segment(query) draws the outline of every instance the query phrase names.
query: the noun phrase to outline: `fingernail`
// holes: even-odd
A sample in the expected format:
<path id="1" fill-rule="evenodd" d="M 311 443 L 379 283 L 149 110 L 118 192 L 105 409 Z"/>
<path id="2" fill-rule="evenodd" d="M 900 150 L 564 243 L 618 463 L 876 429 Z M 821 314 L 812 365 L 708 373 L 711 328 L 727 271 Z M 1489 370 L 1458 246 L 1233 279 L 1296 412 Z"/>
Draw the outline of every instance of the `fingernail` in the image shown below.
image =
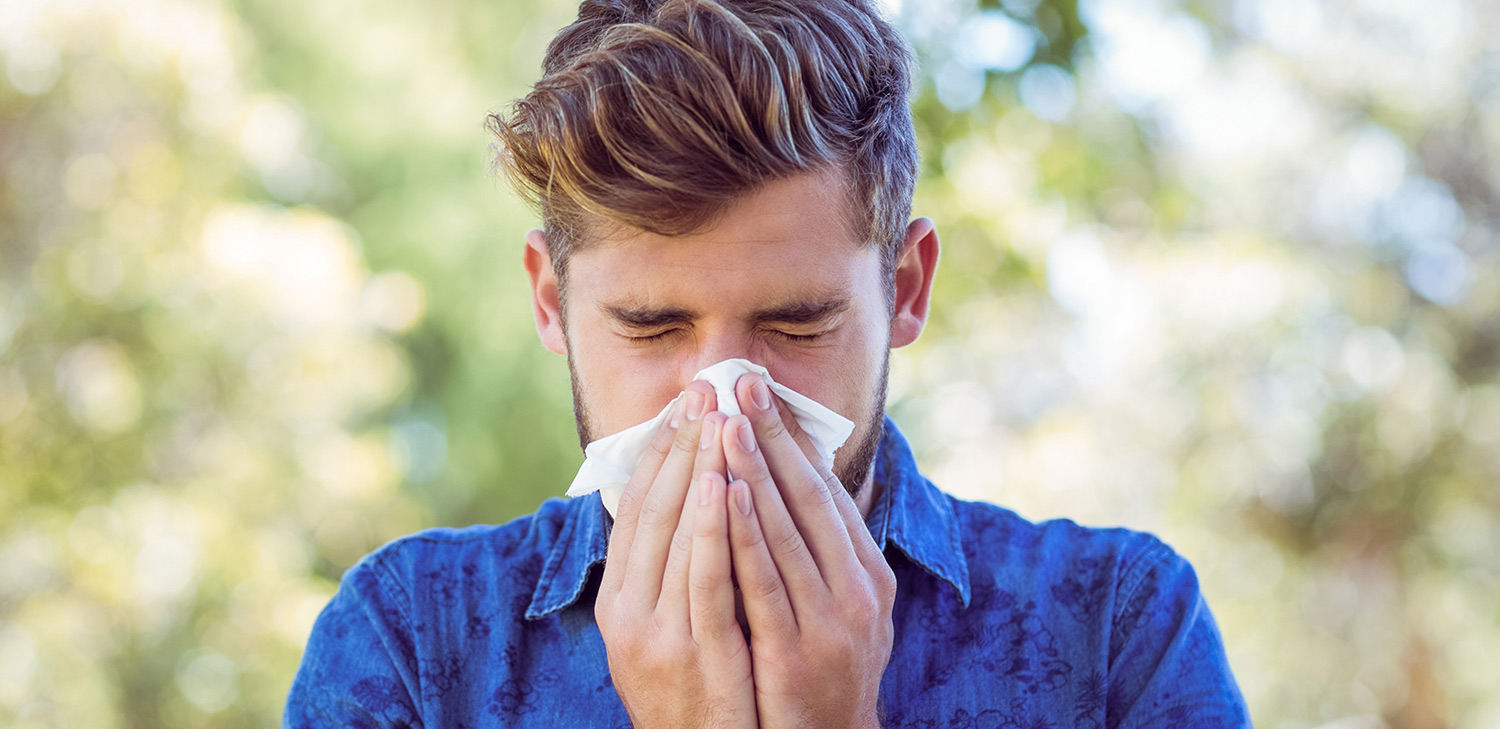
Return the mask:
<path id="1" fill-rule="evenodd" d="M 705 507 L 709 505 L 711 501 L 713 492 L 713 480 L 711 474 L 705 473 L 700 479 L 700 483 L 698 488 L 699 496 L 699 505 Z"/>
<path id="2" fill-rule="evenodd" d="M 755 441 L 752 429 L 748 421 L 742 423 L 739 429 L 738 436 L 739 441 L 743 449 L 748 452 L 756 451 Z"/>
<path id="3" fill-rule="evenodd" d="M 679 428 L 683 406 L 683 399 L 681 393 L 678 398 L 672 406 L 672 411 L 668 422 L 670 427 L 674 429 Z"/>
<path id="4" fill-rule="evenodd" d="M 749 516 L 751 508 L 748 484 L 740 480 L 735 500 L 737 510 L 744 516 Z"/>
<path id="5" fill-rule="evenodd" d="M 700 450 L 707 450 L 718 436 L 717 428 L 710 424 L 705 423 L 700 439 Z"/>
<path id="6" fill-rule="evenodd" d="M 702 416 L 703 412 L 704 398 L 702 394 L 693 390 L 688 390 L 684 407 L 688 421 L 692 422 L 697 420 Z"/>
<path id="7" fill-rule="evenodd" d="M 756 406 L 763 411 L 769 409 L 770 405 L 770 396 L 768 388 L 764 380 L 762 379 L 756 381 L 752 386 L 752 398 Z"/>

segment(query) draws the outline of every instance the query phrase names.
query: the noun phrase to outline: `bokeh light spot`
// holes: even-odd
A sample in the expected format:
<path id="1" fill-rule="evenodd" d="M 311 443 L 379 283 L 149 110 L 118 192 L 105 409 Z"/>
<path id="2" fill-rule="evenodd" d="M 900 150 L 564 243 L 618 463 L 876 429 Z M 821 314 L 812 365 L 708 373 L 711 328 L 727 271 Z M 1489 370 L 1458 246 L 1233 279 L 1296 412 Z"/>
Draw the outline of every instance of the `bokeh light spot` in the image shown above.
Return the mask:
<path id="1" fill-rule="evenodd" d="M 1049 64 L 1038 64 L 1030 67 L 1023 73 L 1018 86 L 1021 101 L 1032 113 L 1043 119 L 1054 122 L 1062 122 L 1068 118 L 1076 102 L 1076 91 L 1072 77 L 1067 71 Z"/>
<path id="2" fill-rule="evenodd" d="M 218 652 L 205 650 L 188 656 L 175 678 L 177 686 L 185 698 L 204 713 L 218 713 L 229 707 L 238 697 L 237 669 L 232 661 Z"/>

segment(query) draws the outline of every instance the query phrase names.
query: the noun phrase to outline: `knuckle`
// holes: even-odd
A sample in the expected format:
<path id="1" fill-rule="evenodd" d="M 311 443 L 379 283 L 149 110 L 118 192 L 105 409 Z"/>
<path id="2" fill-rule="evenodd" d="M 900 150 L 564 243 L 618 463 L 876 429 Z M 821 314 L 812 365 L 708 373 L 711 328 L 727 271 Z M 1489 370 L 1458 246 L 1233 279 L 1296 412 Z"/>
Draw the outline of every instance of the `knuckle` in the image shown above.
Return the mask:
<path id="1" fill-rule="evenodd" d="M 749 590 L 752 595 L 763 599 L 775 596 L 784 588 L 779 575 L 773 572 L 763 572 L 758 574 L 750 580 L 748 585 L 741 580 L 741 591 Z"/>
<path id="2" fill-rule="evenodd" d="M 689 571 L 689 556 L 685 553 L 679 552 L 675 550 L 668 555 L 663 568 L 663 573 L 669 577 Z"/>
<path id="3" fill-rule="evenodd" d="M 763 431 L 762 435 L 763 439 L 768 441 L 790 436 L 790 432 L 784 420 L 774 413 L 769 415 L 763 425 Z"/>
<path id="4" fill-rule="evenodd" d="M 620 498 L 617 511 L 619 517 L 616 521 L 617 526 L 620 521 L 624 521 L 624 517 L 629 514 L 638 514 L 643 503 L 643 489 L 632 483 L 625 489 Z"/>
<path id="5" fill-rule="evenodd" d="M 636 631 L 631 630 L 629 625 L 624 624 L 623 617 L 617 614 L 607 614 L 603 616 L 595 616 L 599 625 L 601 636 L 607 644 L 625 651 L 634 651 L 639 640 Z"/>
<path id="6" fill-rule="evenodd" d="M 851 598 L 842 600 L 848 621 L 853 624 L 860 625 L 874 624 L 880 617 L 880 607 L 874 594 L 862 591 Z"/>
<path id="7" fill-rule="evenodd" d="M 878 594 L 884 604 L 890 604 L 894 599 L 898 588 L 898 584 L 894 574 L 889 565 L 881 561 L 880 568 L 873 574 Z"/>
<path id="8" fill-rule="evenodd" d="M 815 506 L 821 506 L 833 503 L 833 494 L 826 486 L 826 482 L 822 487 L 814 486 L 808 489 L 810 498 Z"/>
<path id="9" fill-rule="evenodd" d="M 697 430 L 683 427 L 679 432 L 677 437 L 672 440 L 671 449 L 681 455 L 685 455 L 690 457 L 695 456 L 698 450 L 698 441 L 697 434 L 688 432 L 691 430 Z"/>
<path id="10" fill-rule="evenodd" d="M 638 520 L 639 525 L 650 527 L 658 527 L 668 520 L 670 514 L 664 502 L 660 500 L 647 499 L 641 505 Z"/>
<path id="11" fill-rule="evenodd" d="M 717 589 L 727 586 L 728 582 L 723 575 L 713 572 L 700 570 L 692 572 L 689 577 L 689 587 L 695 593 L 704 594 L 713 592 Z"/>
<path id="12" fill-rule="evenodd" d="M 652 438 L 649 444 L 649 448 L 656 457 L 663 458 L 669 454 L 672 444 L 676 439 L 672 434 L 666 431 L 662 431 Z"/>
<path id="13" fill-rule="evenodd" d="M 877 626 L 875 637 L 878 645 L 888 652 L 893 643 L 894 637 L 894 622 L 891 618 L 887 617 Z"/>
<path id="14" fill-rule="evenodd" d="M 804 542 L 801 536 L 795 529 L 791 529 L 785 534 L 778 537 L 774 546 L 778 554 L 788 555 L 800 552 L 804 547 Z"/>
<path id="15" fill-rule="evenodd" d="M 678 560 L 685 558 L 690 552 L 693 541 L 692 534 L 686 530 L 678 529 L 673 536 L 670 547 L 669 555 Z"/>
<path id="16" fill-rule="evenodd" d="M 734 539 L 737 546 L 742 549 L 749 549 L 759 546 L 764 540 L 764 533 L 754 524 L 752 519 L 751 524 L 744 529 L 734 529 Z"/>
<path id="17" fill-rule="evenodd" d="M 664 574 L 669 576 L 685 568 L 687 560 L 687 555 L 674 549 L 668 555 L 664 564 L 663 569 Z"/>

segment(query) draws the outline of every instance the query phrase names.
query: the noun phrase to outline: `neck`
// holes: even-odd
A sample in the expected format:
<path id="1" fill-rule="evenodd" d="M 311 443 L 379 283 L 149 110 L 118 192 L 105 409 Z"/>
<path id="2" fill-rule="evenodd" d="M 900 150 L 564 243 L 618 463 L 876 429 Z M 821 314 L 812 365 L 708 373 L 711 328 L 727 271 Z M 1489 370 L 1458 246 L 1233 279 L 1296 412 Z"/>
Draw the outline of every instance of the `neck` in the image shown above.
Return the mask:
<path id="1" fill-rule="evenodd" d="M 863 487 L 858 491 L 858 495 L 854 500 L 862 519 L 868 519 L 870 513 L 879 497 L 882 486 L 873 479 L 873 467 L 866 476 L 866 481 Z"/>

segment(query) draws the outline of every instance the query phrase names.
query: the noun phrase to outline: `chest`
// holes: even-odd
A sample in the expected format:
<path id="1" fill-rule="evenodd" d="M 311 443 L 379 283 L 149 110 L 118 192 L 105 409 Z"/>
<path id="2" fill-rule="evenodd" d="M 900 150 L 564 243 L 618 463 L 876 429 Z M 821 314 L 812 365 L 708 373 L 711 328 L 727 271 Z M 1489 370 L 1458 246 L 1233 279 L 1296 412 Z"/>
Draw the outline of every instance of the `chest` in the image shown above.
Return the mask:
<path id="1" fill-rule="evenodd" d="M 895 645 L 881 686 L 888 728 L 896 729 L 1020 729 L 1104 726 L 1108 634 L 1088 616 L 1032 593 L 976 581 L 969 607 L 962 607 L 953 594 L 930 585 L 900 593 L 893 611 Z M 463 620 L 447 631 L 424 630 L 418 670 L 425 726 L 461 727 L 540 727 L 573 726 L 624 727 L 631 725 L 610 678 L 605 647 L 593 618 L 591 602 L 582 601 L 535 621 L 516 616 Z"/>
<path id="2" fill-rule="evenodd" d="M 1103 726 L 1106 700 L 1108 650 L 1106 624 L 1061 603 L 1046 592 L 1002 588 L 976 580 L 969 607 L 962 607 L 952 592 L 935 589 L 899 596 L 893 617 L 896 638 L 892 658 L 882 684 L 889 728 L 975 729 Z"/>

